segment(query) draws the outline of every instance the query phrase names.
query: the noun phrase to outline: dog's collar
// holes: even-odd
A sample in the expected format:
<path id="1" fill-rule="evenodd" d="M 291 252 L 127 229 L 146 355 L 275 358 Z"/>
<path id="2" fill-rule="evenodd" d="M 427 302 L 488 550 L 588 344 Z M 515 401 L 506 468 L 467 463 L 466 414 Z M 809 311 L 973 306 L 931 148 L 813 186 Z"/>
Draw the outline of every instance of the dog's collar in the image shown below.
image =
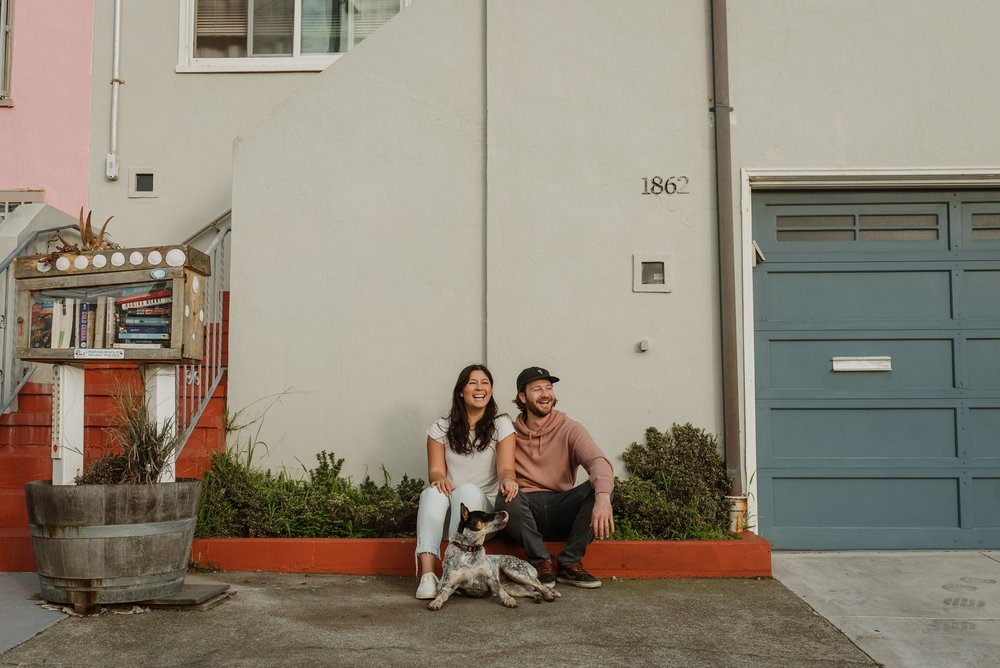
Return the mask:
<path id="1" fill-rule="evenodd" d="M 467 545 L 460 543 L 456 541 L 451 541 L 451 545 L 455 546 L 464 551 L 469 552 L 475 552 L 479 551 L 483 549 L 483 545 Z"/>

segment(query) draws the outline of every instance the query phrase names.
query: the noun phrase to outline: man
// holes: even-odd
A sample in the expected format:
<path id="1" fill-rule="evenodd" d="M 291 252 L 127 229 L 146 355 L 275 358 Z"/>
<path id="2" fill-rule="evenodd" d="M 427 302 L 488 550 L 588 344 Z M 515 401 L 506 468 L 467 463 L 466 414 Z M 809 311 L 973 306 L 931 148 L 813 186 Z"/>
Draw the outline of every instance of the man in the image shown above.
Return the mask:
<path id="1" fill-rule="evenodd" d="M 584 588 L 599 588 L 602 583 L 583 568 L 582 562 L 587 546 L 595 538 L 606 539 L 615 531 L 611 499 L 614 482 L 612 465 L 583 426 L 555 408 L 557 402 L 552 385 L 560 380 L 541 367 L 529 367 L 518 374 L 516 403 L 521 412 L 515 422 L 515 465 L 517 482 L 521 492 L 507 503 L 500 494 L 496 503 L 497 510 L 506 510 L 510 517 L 504 532 L 522 546 L 530 563 L 538 570 L 540 582 L 552 587 L 556 581 Z M 553 572 L 552 560 L 544 546 L 543 540 L 566 540 L 565 548 L 557 556 L 557 572 Z M 589 480 L 575 487 L 576 471 L 582 465 L 589 475 Z"/>

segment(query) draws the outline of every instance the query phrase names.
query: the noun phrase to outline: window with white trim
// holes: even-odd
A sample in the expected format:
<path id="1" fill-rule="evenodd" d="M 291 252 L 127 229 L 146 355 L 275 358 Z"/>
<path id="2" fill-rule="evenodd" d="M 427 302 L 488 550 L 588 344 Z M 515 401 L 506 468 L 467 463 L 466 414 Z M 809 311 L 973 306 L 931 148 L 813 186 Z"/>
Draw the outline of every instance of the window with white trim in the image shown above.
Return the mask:
<path id="1" fill-rule="evenodd" d="M 182 7 L 181 45 L 178 71 L 242 71 L 321 70 L 362 41 L 397 14 L 411 0 L 183 0 Z"/>
<path id="2" fill-rule="evenodd" d="M 0 0 L 0 106 L 9 106 L 11 96 L 10 73 L 12 46 L 13 12 L 13 0 Z"/>
<path id="3" fill-rule="evenodd" d="M 6 191 L 0 190 L 0 223 L 19 206 L 24 204 L 39 203 L 44 202 L 44 192 L 40 190 L 12 190 Z"/>

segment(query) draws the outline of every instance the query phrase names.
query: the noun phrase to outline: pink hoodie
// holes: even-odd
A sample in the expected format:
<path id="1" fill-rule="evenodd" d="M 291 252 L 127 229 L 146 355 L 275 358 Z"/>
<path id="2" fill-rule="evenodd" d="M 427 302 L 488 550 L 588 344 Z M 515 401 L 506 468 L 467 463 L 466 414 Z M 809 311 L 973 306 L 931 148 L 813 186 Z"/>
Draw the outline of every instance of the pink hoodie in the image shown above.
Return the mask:
<path id="1" fill-rule="evenodd" d="M 588 473 L 595 492 L 612 492 L 614 487 L 613 469 L 611 464 L 584 427 L 561 411 L 554 409 L 540 430 L 531 432 L 526 425 L 522 414 L 514 421 L 516 445 L 515 464 L 518 484 L 523 492 L 548 491 L 568 491 L 576 485 L 576 474 L 578 466 L 583 466 Z"/>

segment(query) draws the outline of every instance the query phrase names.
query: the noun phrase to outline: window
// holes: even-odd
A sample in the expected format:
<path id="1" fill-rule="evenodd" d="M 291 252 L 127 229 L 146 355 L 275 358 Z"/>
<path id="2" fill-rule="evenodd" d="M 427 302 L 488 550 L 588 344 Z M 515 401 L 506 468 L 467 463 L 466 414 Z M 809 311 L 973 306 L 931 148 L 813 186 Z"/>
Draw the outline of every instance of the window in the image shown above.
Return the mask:
<path id="1" fill-rule="evenodd" d="M 20 190 L 14 190 L 6 191 L 0 190 L 0 223 L 19 206 L 23 204 L 40 203 L 44 202 L 44 195 L 43 191 Z"/>
<path id="2" fill-rule="evenodd" d="M 178 71 L 240 71 L 321 70 L 362 41 L 398 13 L 410 0 L 186 0 L 182 5 L 182 43 Z"/>
<path id="3" fill-rule="evenodd" d="M 9 106 L 11 97 L 10 74 L 12 43 L 13 15 L 13 0 L 0 0 L 0 106 Z"/>

